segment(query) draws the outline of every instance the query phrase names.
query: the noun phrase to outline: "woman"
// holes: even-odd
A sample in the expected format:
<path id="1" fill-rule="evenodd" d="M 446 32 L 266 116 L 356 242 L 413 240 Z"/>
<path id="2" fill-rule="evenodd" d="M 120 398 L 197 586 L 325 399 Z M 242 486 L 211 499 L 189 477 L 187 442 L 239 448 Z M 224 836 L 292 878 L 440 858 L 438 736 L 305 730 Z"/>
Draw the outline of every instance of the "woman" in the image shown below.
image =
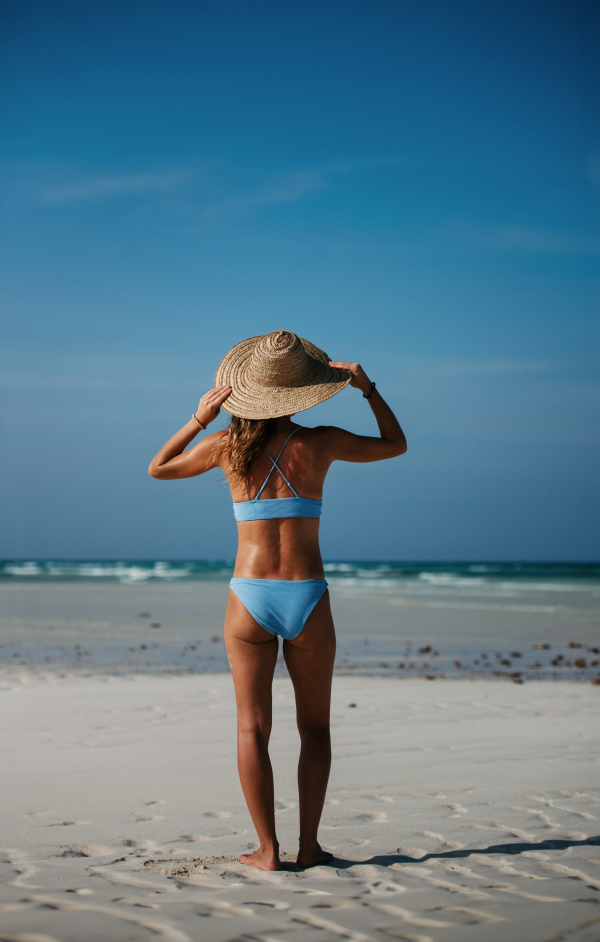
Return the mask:
<path id="1" fill-rule="evenodd" d="M 238 550 L 225 618 L 225 641 L 235 687 L 238 717 L 238 766 L 241 784 L 261 846 L 255 852 L 241 855 L 242 862 L 264 870 L 280 870 L 279 849 L 275 828 L 273 776 L 268 750 L 272 721 L 272 681 L 278 653 L 278 636 L 282 637 L 283 653 L 295 692 L 301 747 L 298 772 L 300 823 L 298 867 L 311 867 L 331 859 L 316 840 L 331 764 L 329 721 L 331 685 L 336 641 L 318 539 L 323 483 L 332 461 L 369 462 L 395 457 L 406 452 L 406 441 L 399 423 L 359 364 L 331 361 L 321 349 L 287 331 L 276 331 L 238 343 L 224 358 L 217 371 L 214 388 L 201 397 L 198 410 L 155 456 L 148 471 L 153 477 L 166 480 L 192 477 L 221 466 L 230 484 L 238 530 Z M 291 421 L 293 415 L 333 396 L 348 384 L 360 390 L 368 401 L 379 427 L 380 437 L 359 436 L 335 427 L 304 428 Z M 228 430 L 209 435 L 188 451 L 183 449 L 218 416 L 221 407 L 233 416 Z"/>

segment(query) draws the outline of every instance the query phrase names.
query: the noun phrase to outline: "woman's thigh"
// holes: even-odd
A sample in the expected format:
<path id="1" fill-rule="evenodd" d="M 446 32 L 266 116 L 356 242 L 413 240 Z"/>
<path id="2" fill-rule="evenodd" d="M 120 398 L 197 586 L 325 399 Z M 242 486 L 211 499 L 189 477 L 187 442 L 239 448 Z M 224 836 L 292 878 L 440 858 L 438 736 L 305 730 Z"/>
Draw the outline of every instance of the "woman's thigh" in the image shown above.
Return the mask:
<path id="1" fill-rule="evenodd" d="M 260 726 L 266 721 L 270 724 L 271 712 L 271 687 L 278 651 L 278 640 L 262 628 L 249 613 L 230 588 L 225 620 L 225 643 L 234 682 L 238 712 L 247 718 L 261 719 Z"/>
<path id="2" fill-rule="evenodd" d="M 316 605 L 300 635 L 291 641 L 283 641 L 283 652 L 295 691 L 299 728 L 318 727 L 329 724 L 331 686 L 336 647 L 335 632 L 331 613 L 328 589 Z"/>

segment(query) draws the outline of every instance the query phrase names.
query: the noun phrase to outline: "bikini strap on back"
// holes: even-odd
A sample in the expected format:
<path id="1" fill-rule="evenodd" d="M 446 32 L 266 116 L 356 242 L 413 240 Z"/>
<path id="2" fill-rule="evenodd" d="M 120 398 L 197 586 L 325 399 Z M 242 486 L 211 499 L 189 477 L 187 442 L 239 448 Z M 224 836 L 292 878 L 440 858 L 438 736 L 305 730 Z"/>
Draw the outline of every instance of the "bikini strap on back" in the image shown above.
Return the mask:
<path id="1" fill-rule="evenodd" d="M 299 497 L 299 495 L 287 479 L 279 467 L 278 462 L 290 438 L 298 431 L 300 426 L 292 431 L 284 443 L 276 459 L 273 459 L 269 452 L 265 448 L 264 451 L 270 459 L 272 463 L 272 466 L 265 480 L 258 493 L 254 499 L 255 501 L 259 499 L 274 469 L 276 468 L 287 485 L 293 493 L 295 497 Z"/>

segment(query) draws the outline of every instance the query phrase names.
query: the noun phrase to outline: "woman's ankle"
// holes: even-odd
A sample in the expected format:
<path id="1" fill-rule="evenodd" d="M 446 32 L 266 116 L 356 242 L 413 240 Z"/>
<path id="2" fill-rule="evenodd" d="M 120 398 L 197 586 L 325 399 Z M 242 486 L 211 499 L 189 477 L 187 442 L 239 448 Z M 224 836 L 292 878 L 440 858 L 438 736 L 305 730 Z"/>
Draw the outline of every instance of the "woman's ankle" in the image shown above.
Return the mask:
<path id="1" fill-rule="evenodd" d="M 267 854 L 271 854 L 276 857 L 280 856 L 279 855 L 279 843 L 276 838 L 274 841 L 272 840 L 261 842 L 259 844 L 259 850 L 263 853 Z"/>
<path id="2" fill-rule="evenodd" d="M 310 851 L 320 847 L 320 845 L 316 837 L 306 838 L 299 838 L 299 851 Z"/>

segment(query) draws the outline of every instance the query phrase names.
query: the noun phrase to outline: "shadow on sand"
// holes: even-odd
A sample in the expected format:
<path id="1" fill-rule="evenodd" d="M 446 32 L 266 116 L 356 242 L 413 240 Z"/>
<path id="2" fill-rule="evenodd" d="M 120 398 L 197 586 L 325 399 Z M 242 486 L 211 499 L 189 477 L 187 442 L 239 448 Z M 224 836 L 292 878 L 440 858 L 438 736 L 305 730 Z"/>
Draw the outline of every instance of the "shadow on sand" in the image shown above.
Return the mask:
<path id="1" fill-rule="evenodd" d="M 529 842 L 498 844 L 476 849 L 463 848 L 439 853 L 430 853 L 420 857 L 413 857 L 398 853 L 394 854 L 379 855 L 360 861 L 352 861 L 337 857 L 325 865 L 341 869 L 345 869 L 358 865 L 370 865 L 389 866 L 396 863 L 423 863 L 430 860 L 439 859 L 457 859 L 480 855 L 502 854 L 514 856 L 529 851 L 552 850 L 563 850 L 574 847 L 600 846 L 600 835 L 590 837 L 583 840 L 545 840 L 533 843 Z"/>
<path id="2" fill-rule="evenodd" d="M 529 842 L 498 844 L 476 849 L 463 848 L 439 853 L 430 853 L 420 857 L 414 857 L 398 853 L 394 854 L 377 855 L 367 859 L 359 860 L 350 860 L 334 856 L 332 860 L 322 865 L 338 869 L 347 869 L 354 866 L 376 865 L 388 867 L 396 863 L 414 864 L 439 859 L 458 859 L 481 855 L 501 854 L 514 856 L 529 851 L 552 850 L 564 850 L 575 847 L 600 846 L 600 835 L 590 837 L 583 840 L 545 840 L 533 843 Z M 282 869 L 298 871 L 300 868 L 288 858 L 282 860 Z"/>

